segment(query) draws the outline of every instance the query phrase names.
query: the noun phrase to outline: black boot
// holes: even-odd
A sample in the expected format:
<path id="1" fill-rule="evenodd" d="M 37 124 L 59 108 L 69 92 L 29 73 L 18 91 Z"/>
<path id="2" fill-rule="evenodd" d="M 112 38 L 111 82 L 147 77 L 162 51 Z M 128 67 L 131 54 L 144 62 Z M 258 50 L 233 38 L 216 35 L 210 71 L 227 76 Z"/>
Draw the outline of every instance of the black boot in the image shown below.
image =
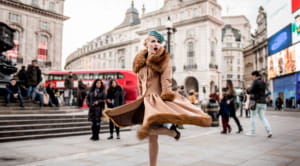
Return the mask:
<path id="1" fill-rule="evenodd" d="M 176 136 L 173 138 L 177 141 L 180 139 L 181 133 L 177 130 L 176 125 L 173 124 L 170 128 L 170 130 L 174 130 L 176 132 Z"/>

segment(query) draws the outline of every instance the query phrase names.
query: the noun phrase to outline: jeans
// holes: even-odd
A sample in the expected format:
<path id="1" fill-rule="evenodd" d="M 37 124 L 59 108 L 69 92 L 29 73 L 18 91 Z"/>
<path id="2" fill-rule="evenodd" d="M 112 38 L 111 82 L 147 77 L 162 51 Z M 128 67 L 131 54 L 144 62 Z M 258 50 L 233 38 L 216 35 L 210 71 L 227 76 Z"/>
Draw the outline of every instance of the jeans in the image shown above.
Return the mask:
<path id="1" fill-rule="evenodd" d="M 256 115 L 257 113 L 259 117 L 261 121 L 262 121 L 266 131 L 269 132 L 271 132 L 271 128 L 268 121 L 265 116 L 266 106 L 267 108 L 266 104 L 262 104 L 258 103 L 256 105 L 256 109 L 254 110 L 249 111 L 251 112 L 251 119 L 251 131 L 254 135 L 256 132 Z"/>
<path id="2" fill-rule="evenodd" d="M 65 105 L 67 106 L 71 106 L 72 105 L 71 101 L 73 93 L 73 89 L 65 89 L 68 90 L 63 93 L 67 93 L 63 95 L 65 95 Z"/>
<path id="3" fill-rule="evenodd" d="M 35 96 L 35 92 L 36 86 L 28 86 L 27 91 L 27 97 L 32 98 L 30 99 L 34 100 L 36 95 Z"/>
<path id="4" fill-rule="evenodd" d="M 12 95 L 14 94 L 8 93 L 6 95 L 6 103 L 8 103 L 12 100 L 10 100 Z M 23 99 L 21 94 L 18 94 L 18 97 L 17 97 L 19 101 L 19 102 L 22 106 L 23 102 Z"/>
<path id="5" fill-rule="evenodd" d="M 36 97 L 37 95 L 39 102 L 40 100 L 40 107 L 44 106 L 43 105 L 43 94 L 36 94 Z"/>

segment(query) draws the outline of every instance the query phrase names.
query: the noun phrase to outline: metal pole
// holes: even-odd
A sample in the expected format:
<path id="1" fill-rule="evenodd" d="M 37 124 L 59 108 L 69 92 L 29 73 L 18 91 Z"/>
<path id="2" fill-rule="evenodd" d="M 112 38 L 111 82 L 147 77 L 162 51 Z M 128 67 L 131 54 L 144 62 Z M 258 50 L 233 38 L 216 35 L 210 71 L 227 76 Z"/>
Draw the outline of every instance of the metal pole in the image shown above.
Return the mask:
<path id="1" fill-rule="evenodd" d="M 167 28 L 167 39 L 168 37 L 167 41 L 168 39 L 167 45 L 167 49 L 170 54 L 171 49 L 170 51 L 170 47 L 171 33 L 171 28 Z"/>

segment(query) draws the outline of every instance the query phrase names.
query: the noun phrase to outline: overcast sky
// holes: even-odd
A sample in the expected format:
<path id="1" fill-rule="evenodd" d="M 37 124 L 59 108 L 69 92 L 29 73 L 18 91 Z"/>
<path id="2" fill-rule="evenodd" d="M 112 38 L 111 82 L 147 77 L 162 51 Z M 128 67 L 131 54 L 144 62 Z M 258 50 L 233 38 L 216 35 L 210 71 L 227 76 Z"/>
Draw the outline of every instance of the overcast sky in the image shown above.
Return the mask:
<path id="1" fill-rule="evenodd" d="M 65 15 L 71 18 L 64 22 L 63 49 L 63 67 L 65 62 L 65 58 L 78 48 L 82 46 L 87 42 L 93 39 L 102 34 L 111 30 L 122 22 L 125 16 L 126 11 L 131 5 L 131 0 L 86 0 L 88 1 L 80 0 L 66 0 L 65 3 L 64 15 Z M 258 11 L 258 6 L 266 4 L 267 0 L 217 0 L 222 7 L 222 15 L 245 15 L 249 20 L 251 24 L 252 29 L 256 28 L 255 22 Z M 135 8 L 137 8 L 140 14 L 141 14 L 142 5 L 145 4 L 146 12 L 157 10 L 162 7 L 164 0 L 134 0 Z"/>

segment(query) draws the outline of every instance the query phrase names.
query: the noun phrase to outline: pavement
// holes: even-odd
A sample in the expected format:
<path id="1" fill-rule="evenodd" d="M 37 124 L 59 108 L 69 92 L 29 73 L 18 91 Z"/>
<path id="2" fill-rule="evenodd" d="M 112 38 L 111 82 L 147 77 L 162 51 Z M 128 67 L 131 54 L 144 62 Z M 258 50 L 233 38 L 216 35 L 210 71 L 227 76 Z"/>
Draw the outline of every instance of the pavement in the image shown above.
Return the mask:
<path id="1" fill-rule="evenodd" d="M 270 122 L 273 132 L 273 138 L 267 138 L 267 137 L 261 122 L 257 119 L 257 135 L 253 137 L 242 134 L 236 134 L 237 129 L 236 125 L 232 119 L 229 121 L 234 130 L 231 134 L 225 135 L 220 135 L 221 127 L 202 128 L 197 126 L 185 125 L 185 129 L 181 130 L 182 137 L 178 142 L 167 136 L 159 136 L 159 147 L 158 166 L 300 166 L 300 112 L 281 112 L 267 111 L 267 117 Z M 148 144 L 147 139 L 141 141 L 136 138 L 136 130 L 138 126 L 134 126 L 132 131 L 128 132 L 121 132 L 121 140 L 106 140 L 109 134 L 100 134 L 100 141 L 94 142 L 89 140 L 89 135 L 24 141 L 0 143 L 0 166 L 93 166 L 97 165 L 106 166 L 148 166 Z M 240 120 L 246 132 L 250 125 L 250 118 L 241 117 Z"/>

